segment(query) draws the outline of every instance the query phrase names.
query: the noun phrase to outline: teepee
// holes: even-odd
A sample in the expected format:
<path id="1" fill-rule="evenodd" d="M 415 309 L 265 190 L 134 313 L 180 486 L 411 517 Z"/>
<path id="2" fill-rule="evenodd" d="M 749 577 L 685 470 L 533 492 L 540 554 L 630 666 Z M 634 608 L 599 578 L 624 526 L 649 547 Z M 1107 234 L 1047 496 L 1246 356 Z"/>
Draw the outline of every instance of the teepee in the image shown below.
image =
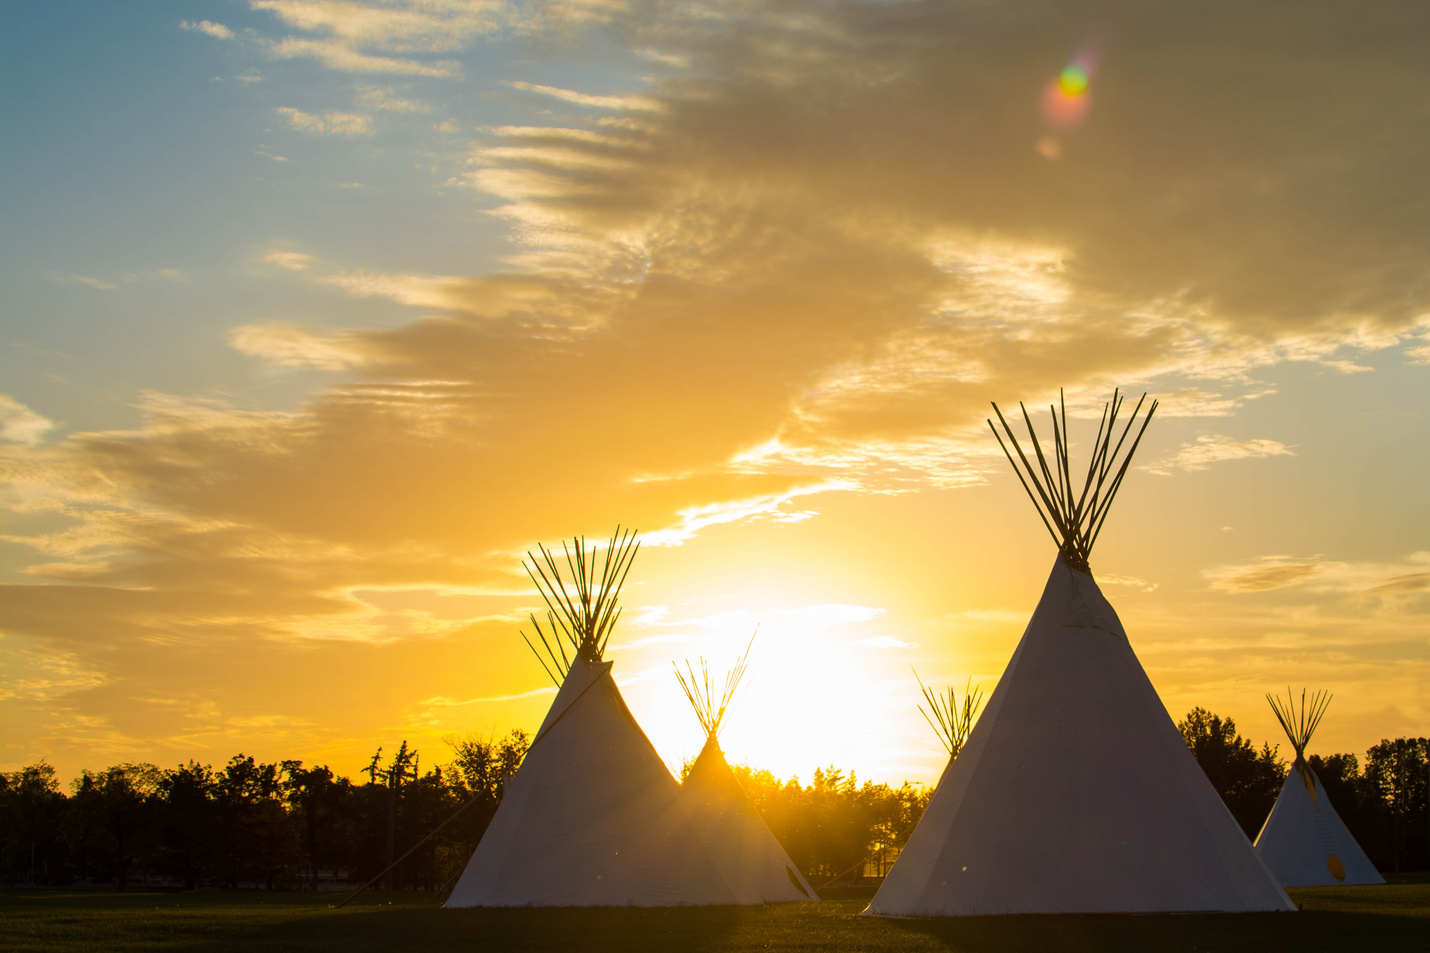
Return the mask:
<path id="1" fill-rule="evenodd" d="M 982 693 L 979 687 L 973 687 L 969 678 L 962 702 L 958 700 L 955 690 L 951 685 L 946 688 L 946 696 L 936 692 L 924 685 L 915 670 L 914 674 L 930 710 L 926 712 L 920 704 L 919 710 L 948 752 L 951 763 L 956 760 L 971 731 L 973 722 L 982 702 Z"/>
<path id="2" fill-rule="evenodd" d="M 1284 887 L 1347 884 L 1381 884 L 1385 882 L 1334 810 L 1319 780 L 1303 754 L 1332 697 L 1322 692 L 1315 692 L 1308 703 L 1304 689 L 1298 706 L 1289 688 L 1286 702 L 1270 694 L 1266 696 L 1295 751 L 1295 760 L 1275 804 L 1254 845 L 1265 863 Z"/>
<path id="3" fill-rule="evenodd" d="M 1141 400 L 1117 435 L 1122 399 L 1116 395 L 1103 413 L 1086 479 L 1077 488 L 1069 466 L 1066 413 L 1054 411 L 1052 455 L 1046 457 L 1024 409 L 1036 461 L 1031 463 L 996 405 L 994 409 L 1018 459 L 1003 447 L 1059 549 L 1041 599 L 1004 673 L 956 760 L 948 767 L 913 834 L 867 910 L 871 915 L 922 916 L 1039 913 L 1266 911 L 1295 909 L 1199 768 L 1131 648 L 1119 618 L 1094 581 L 1087 561 L 1156 403 L 1152 403 L 1134 440 L 1126 444 L 1143 404 Z"/>
<path id="4" fill-rule="evenodd" d="M 735 897 L 700 837 L 675 780 L 631 714 L 610 674 L 613 663 L 602 658 L 619 613 L 616 598 L 638 547 L 633 534 L 618 531 L 601 555 L 578 537 L 566 555 L 569 585 L 552 553 L 541 547 L 541 561 L 532 556 L 527 568 L 548 606 L 546 630 L 531 616 L 546 657 L 542 664 L 560 689 L 519 768 L 508 781 L 502 801 L 446 904 L 450 907 L 501 906 L 660 906 L 734 903 Z"/>
<path id="5" fill-rule="evenodd" d="M 727 761 L 718 742 L 718 732 L 745 671 L 749 648 L 727 675 L 722 693 L 717 702 L 706 662 L 701 658 L 701 673 L 698 678 L 687 660 L 685 674 L 677 666 L 674 672 L 700 723 L 707 738 L 680 791 L 695 818 L 704 843 L 740 904 L 789 901 L 817 900 L 818 896 L 759 815 Z"/>

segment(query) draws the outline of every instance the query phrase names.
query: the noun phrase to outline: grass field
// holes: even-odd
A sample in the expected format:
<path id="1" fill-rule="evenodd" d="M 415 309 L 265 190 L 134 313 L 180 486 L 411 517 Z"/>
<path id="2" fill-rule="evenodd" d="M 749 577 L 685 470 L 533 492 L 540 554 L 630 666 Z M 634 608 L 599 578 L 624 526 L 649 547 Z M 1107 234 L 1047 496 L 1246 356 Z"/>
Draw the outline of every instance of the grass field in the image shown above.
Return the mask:
<path id="1" fill-rule="evenodd" d="M 50 890 L 0 891 L 0 951 L 329 951 L 347 953 L 372 950 L 475 951 L 661 950 L 698 951 L 1060 951 L 1146 950 L 1165 951 L 1430 951 L 1430 877 L 1420 876 L 1383 886 L 1300 889 L 1290 893 L 1304 910 L 1297 914 L 1150 916 L 1044 916 L 892 921 L 858 917 L 873 889 L 846 888 L 815 904 L 770 905 L 762 908 L 489 910 L 444 910 L 431 905 L 431 896 L 371 893 L 343 910 L 330 909 L 334 896 L 258 892 L 128 893 Z"/>

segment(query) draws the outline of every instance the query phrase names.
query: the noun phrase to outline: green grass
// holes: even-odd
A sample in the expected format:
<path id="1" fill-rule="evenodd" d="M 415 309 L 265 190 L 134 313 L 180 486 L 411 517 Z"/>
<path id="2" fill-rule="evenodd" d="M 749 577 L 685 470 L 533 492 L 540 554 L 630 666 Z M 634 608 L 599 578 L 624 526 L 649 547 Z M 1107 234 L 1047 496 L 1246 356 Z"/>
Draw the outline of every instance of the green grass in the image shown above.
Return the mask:
<path id="1" fill-rule="evenodd" d="M 857 917 L 873 890 L 852 888 L 836 892 L 818 904 L 771 905 L 761 908 L 490 910 L 445 910 L 432 906 L 430 895 L 369 893 L 343 910 L 332 910 L 333 896 L 293 893 L 239 892 L 160 893 L 45 890 L 0 892 L 0 951 L 329 951 L 345 953 L 418 949 L 428 952 L 616 950 L 743 951 L 1043 951 L 1144 950 L 1167 951 L 1422 951 L 1430 949 L 1430 877 L 1411 877 L 1385 886 L 1300 889 L 1289 891 L 1304 910 L 1298 914 L 995 917 L 946 920 L 887 920 Z"/>

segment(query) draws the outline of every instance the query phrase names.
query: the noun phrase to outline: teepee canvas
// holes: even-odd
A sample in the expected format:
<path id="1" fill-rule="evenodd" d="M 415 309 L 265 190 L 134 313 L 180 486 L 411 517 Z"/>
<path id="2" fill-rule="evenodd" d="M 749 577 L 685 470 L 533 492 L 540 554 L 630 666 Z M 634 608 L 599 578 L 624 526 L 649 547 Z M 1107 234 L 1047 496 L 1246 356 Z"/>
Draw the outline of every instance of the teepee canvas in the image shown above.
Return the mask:
<path id="1" fill-rule="evenodd" d="M 1104 414 L 1084 487 L 1075 487 L 1068 465 L 1065 416 L 1054 415 L 1054 455 L 1050 461 L 1032 434 L 1036 464 L 1031 463 L 998 413 L 1023 469 L 1018 473 L 1060 549 L 1041 598 L 1005 672 L 955 761 L 946 769 L 926 811 L 866 913 L 896 916 L 939 916 L 988 914 L 1294 910 L 1291 904 L 1196 763 L 1128 642 L 1122 623 L 1092 578 L 1087 559 L 1155 403 L 1119 464 L 1118 459 L 1142 403 L 1113 443 L 1121 401 L 1116 395 Z"/>
<path id="2" fill-rule="evenodd" d="M 1303 756 L 1306 748 L 1331 698 L 1317 691 L 1308 705 L 1304 690 L 1298 707 L 1289 690 L 1286 703 L 1270 695 L 1266 696 L 1295 750 L 1295 759 L 1282 790 L 1254 845 L 1265 863 L 1283 886 L 1291 887 L 1344 884 L 1381 884 L 1385 882 L 1332 807 L 1318 778 Z"/>
<path id="3" fill-rule="evenodd" d="M 746 660 L 743 656 L 727 677 L 722 695 L 717 704 L 704 660 L 699 680 L 687 662 L 688 679 L 677 667 L 676 674 L 704 730 L 707 738 L 680 791 L 693 815 L 708 851 L 740 904 L 789 901 L 817 900 L 818 896 L 759 815 L 727 761 L 718 742 L 718 731 L 744 671 Z"/>
<path id="4" fill-rule="evenodd" d="M 517 772 L 510 778 L 496 813 L 447 902 L 448 907 L 499 906 L 661 906 L 735 903 L 735 896 L 706 849 L 678 785 L 631 714 L 611 676 L 612 663 L 601 658 L 619 612 L 614 601 L 634 553 L 633 535 L 613 538 L 598 576 L 595 555 L 578 539 L 575 557 L 567 556 L 576 591 L 569 594 L 548 551 L 532 576 L 548 601 L 551 641 L 537 623 L 537 635 L 560 676 L 558 693 Z"/>

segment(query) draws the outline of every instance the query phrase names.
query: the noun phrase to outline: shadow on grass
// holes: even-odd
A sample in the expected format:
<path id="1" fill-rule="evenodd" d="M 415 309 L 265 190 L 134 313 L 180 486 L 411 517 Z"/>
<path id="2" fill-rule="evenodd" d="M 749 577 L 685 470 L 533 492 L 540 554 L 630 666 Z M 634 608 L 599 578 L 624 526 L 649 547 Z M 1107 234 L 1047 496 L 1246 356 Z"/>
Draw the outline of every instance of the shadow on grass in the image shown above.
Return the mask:
<path id="1" fill-rule="evenodd" d="M 280 922 L 255 923 L 208 943 L 188 947 L 196 951 L 243 950 L 301 950 L 307 953 L 415 949 L 477 953 L 504 951 L 644 951 L 687 950 L 696 953 L 729 949 L 730 934 L 737 928 L 742 912 L 735 908 L 653 908 L 477 909 L 443 910 L 426 905 L 351 906 L 340 911 L 314 910 L 314 915 Z"/>
<path id="2" fill-rule="evenodd" d="M 1014 951 L 1233 951 L 1416 951 L 1430 949 L 1430 884 L 1399 883 L 1384 886 L 1320 888 L 1290 891 L 1305 912 L 1280 914 L 1153 916 L 1049 916 L 900 920 L 858 917 L 872 891 L 851 890 L 820 903 L 708 908 L 439 909 L 428 894 L 368 894 L 341 911 L 330 907 L 341 897 L 275 893 L 108 894 L 85 891 L 0 891 L 0 949 L 58 953 L 95 950 L 215 953 L 252 950 L 333 953 L 421 949 L 427 953 L 521 951 L 692 951 L 696 953 L 815 953 L 856 950 L 866 953 L 1010 953 Z"/>
<path id="3" fill-rule="evenodd" d="M 1231 915 L 970 917 L 945 920 L 889 920 L 897 930 L 934 942 L 935 947 L 969 953 L 1005 953 L 1052 950 L 1067 953 L 1086 951 L 1156 951 L 1166 953 L 1202 951 L 1260 951 L 1293 950 L 1302 953 L 1325 951 L 1395 951 L 1399 953 L 1426 949 L 1427 921 L 1418 917 L 1351 913 L 1307 912 L 1296 914 L 1243 914 Z"/>

